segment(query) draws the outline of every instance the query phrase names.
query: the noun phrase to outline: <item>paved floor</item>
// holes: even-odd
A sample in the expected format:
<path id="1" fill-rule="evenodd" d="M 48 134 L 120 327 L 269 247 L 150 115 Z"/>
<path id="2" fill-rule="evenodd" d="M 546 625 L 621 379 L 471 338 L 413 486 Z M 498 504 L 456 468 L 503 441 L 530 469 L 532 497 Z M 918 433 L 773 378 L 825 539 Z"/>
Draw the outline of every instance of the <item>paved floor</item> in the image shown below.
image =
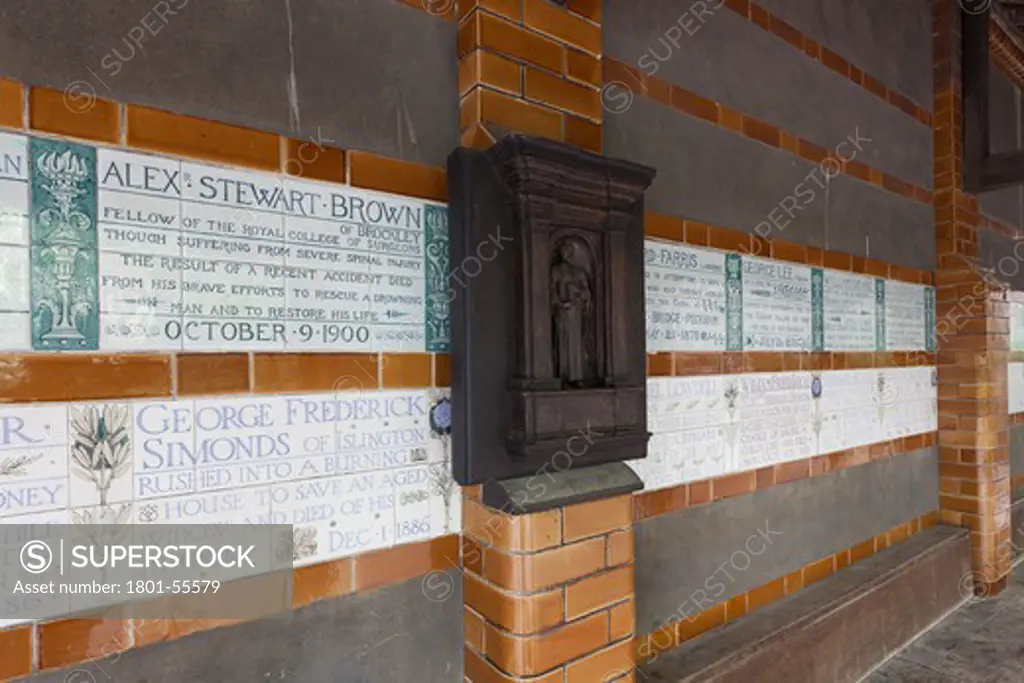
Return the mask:
<path id="1" fill-rule="evenodd" d="M 866 679 L 862 683 L 1024 683 L 1024 565 L 1017 567 L 1012 584 L 999 597 L 966 605 L 945 619 Z"/>

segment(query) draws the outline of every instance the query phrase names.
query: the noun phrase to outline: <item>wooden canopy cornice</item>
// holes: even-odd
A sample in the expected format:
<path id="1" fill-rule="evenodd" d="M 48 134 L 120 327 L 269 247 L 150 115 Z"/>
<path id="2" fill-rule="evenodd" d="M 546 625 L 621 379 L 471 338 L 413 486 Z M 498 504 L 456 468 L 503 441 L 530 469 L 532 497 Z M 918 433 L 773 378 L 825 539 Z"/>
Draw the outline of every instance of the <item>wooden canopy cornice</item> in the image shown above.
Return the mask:
<path id="1" fill-rule="evenodd" d="M 1000 7 L 991 7 L 977 14 L 962 10 L 962 78 L 964 114 L 963 122 L 964 166 L 964 185 L 966 190 L 973 192 L 987 191 L 1024 182 L 1024 151 L 991 154 L 989 127 L 989 63 L 990 59 L 1019 89 L 1024 90 L 1024 40 L 1010 17 Z"/>

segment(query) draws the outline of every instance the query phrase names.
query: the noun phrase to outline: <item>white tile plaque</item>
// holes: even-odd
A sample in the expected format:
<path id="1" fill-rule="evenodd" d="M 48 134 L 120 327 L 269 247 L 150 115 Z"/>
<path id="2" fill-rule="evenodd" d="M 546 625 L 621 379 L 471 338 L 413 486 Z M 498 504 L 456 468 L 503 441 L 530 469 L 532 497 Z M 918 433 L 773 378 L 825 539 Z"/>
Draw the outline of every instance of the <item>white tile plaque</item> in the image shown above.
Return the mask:
<path id="1" fill-rule="evenodd" d="M 1008 377 L 1008 406 L 1010 414 L 1024 412 L 1024 363 L 1008 363 L 1007 367 Z"/>
<path id="2" fill-rule="evenodd" d="M 1010 323 L 1010 351 L 1024 351 L 1024 300 L 1012 300 L 1009 305 Z"/>
<path id="3" fill-rule="evenodd" d="M 689 377 L 661 377 L 648 379 L 648 424 L 652 434 L 648 459 L 632 463 L 649 490 L 773 465 L 937 430 L 937 400 L 933 367 L 890 368 L 841 371 L 771 373 Z M 1024 405 L 1024 373 L 1019 372 L 1020 402 Z"/>
<path id="4" fill-rule="evenodd" d="M 700 249 L 664 242 L 648 240 L 645 245 L 645 263 L 647 334 L 649 352 L 682 349 L 708 351 L 724 351 L 726 346 L 726 330 L 724 253 Z"/>
<path id="5" fill-rule="evenodd" d="M 823 351 L 874 351 L 883 349 L 884 339 L 876 339 L 876 280 L 870 277 L 825 269 L 823 273 Z"/>
<path id="6" fill-rule="evenodd" d="M 447 208 L 442 204 L 334 184 L 298 180 L 287 176 L 39 138 L 0 134 L 0 247 L 5 276 L 0 285 L 0 350 L 173 351 L 444 351 L 448 349 L 447 306 Z M 37 314 L 30 330 L 28 300 Z"/>
<path id="7" fill-rule="evenodd" d="M 811 351 L 811 269 L 801 265 L 750 257 L 743 257 L 742 278 L 742 310 L 744 350 L 795 351 Z"/>
<path id="8" fill-rule="evenodd" d="M 430 411 L 446 394 L 434 389 L 355 391 L 294 395 L 267 395 L 155 401 L 151 400 L 32 405 L 10 404 L 0 408 L 0 525 L 56 513 L 71 523 L 164 524 L 179 523 L 283 523 L 296 525 L 297 563 L 303 564 L 458 532 L 460 492 L 452 477 L 448 438 L 437 435 L 430 426 Z"/>
<path id="9" fill-rule="evenodd" d="M 928 350 L 928 313 L 929 287 L 892 280 L 887 280 L 885 284 L 885 314 L 886 350 L 895 351 Z M 934 319 L 931 326 L 934 328 Z"/>

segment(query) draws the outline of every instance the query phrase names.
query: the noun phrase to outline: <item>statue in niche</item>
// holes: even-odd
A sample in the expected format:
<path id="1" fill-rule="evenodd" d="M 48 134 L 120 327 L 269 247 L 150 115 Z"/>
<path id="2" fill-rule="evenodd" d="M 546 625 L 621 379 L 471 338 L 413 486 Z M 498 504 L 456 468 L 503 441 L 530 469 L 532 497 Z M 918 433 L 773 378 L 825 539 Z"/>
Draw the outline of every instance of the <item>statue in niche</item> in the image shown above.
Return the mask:
<path id="1" fill-rule="evenodd" d="M 552 266 L 550 287 L 552 302 L 555 370 L 564 387 L 581 388 L 587 386 L 594 376 L 593 355 L 589 350 L 592 345 L 593 307 L 593 294 L 591 286 L 592 268 L 588 246 L 579 238 L 567 238 L 558 245 L 556 263 Z"/>

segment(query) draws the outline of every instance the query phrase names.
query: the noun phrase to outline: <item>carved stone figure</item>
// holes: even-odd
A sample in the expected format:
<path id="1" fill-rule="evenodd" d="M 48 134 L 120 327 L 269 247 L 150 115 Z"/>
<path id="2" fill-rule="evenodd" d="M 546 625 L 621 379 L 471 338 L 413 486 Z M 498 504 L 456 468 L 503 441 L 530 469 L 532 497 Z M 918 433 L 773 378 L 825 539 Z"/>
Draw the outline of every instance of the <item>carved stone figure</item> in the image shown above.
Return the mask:
<path id="1" fill-rule="evenodd" d="M 587 329 L 593 303 L 593 298 L 590 285 L 591 267 L 586 246 L 577 239 L 569 238 L 560 243 L 558 250 L 559 261 L 552 267 L 551 278 L 552 311 L 554 325 L 556 373 L 565 386 L 577 388 L 585 386 L 587 379 L 592 375 L 587 345 Z"/>

